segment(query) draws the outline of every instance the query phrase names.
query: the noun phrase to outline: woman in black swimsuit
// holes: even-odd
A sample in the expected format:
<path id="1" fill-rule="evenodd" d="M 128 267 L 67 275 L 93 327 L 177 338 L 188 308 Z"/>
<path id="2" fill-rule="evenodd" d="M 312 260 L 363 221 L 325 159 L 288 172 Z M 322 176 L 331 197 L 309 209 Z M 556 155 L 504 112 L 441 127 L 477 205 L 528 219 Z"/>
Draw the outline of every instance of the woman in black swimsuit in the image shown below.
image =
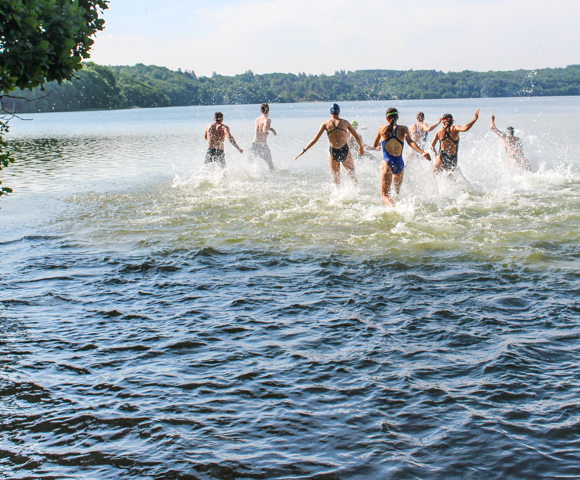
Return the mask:
<path id="1" fill-rule="evenodd" d="M 359 153 L 362 157 L 364 153 L 363 144 L 356 131 L 348 121 L 339 118 L 340 110 L 338 104 L 333 104 L 330 110 L 331 117 L 328 121 L 323 122 L 315 136 L 295 159 L 296 160 L 314 145 L 326 130 L 330 144 L 329 153 L 329 161 L 332 177 L 335 184 L 340 184 L 340 165 L 342 164 L 355 185 L 357 184 L 357 180 L 355 176 L 355 168 L 348 145 L 349 133 L 354 137 L 359 146 Z"/>
<path id="2" fill-rule="evenodd" d="M 458 156 L 459 132 L 467 132 L 474 124 L 477 121 L 480 109 L 475 112 L 474 119 L 464 126 L 453 126 L 454 121 L 451 114 L 445 114 L 442 118 L 443 127 L 437 131 L 432 143 L 431 147 L 435 153 L 436 142 L 440 142 L 440 152 L 436 157 L 434 163 L 434 173 L 440 173 L 446 171 L 451 173 L 458 167 Z"/>

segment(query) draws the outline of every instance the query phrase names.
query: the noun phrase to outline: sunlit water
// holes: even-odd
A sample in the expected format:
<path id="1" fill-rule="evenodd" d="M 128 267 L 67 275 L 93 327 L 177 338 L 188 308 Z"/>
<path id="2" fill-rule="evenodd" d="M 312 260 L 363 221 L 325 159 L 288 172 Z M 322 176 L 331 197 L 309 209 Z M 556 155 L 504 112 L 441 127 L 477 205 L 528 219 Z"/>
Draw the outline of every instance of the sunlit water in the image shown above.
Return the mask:
<path id="1" fill-rule="evenodd" d="M 330 183 L 326 138 L 297 161 L 293 161 L 327 116 L 327 104 L 271 105 L 272 126 L 279 132 L 269 140 L 277 171 L 271 175 L 262 159 L 253 162 L 226 145 L 227 174 L 202 168 L 206 147 L 202 134 L 217 107 L 199 107 L 35 115 L 32 121 L 13 120 L 9 139 L 19 161 L 2 172 L 3 185 L 16 189 L 14 195 L 0 199 L 0 359 L 0 472 L 8 478 L 378 478 L 491 479 L 576 478 L 580 476 L 580 301 L 580 141 L 577 132 L 580 97 L 554 98 L 342 103 L 342 117 L 360 122 L 364 141 L 370 144 L 388 106 L 399 107 L 402 124 L 410 125 L 420 109 L 430 124 L 449 110 L 464 125 L 481 106 L 480 121 L 460 139 L 459 162 L 464 179 L 435 179 L 426 160 L 409 161 L 396 209 L 386 208 L 379 199 L 379 156 L 357 163 L 358 188 L 344 175 L 339 189 Z M 488 130 L 492 112 L 500 129 L 512 124 L 523 141 L 534 172 L 526 173 L 510 168 L 500 140 Z M 241 147 L 248 150 L 258 106 L 223 106 L 226 122 Z"/>

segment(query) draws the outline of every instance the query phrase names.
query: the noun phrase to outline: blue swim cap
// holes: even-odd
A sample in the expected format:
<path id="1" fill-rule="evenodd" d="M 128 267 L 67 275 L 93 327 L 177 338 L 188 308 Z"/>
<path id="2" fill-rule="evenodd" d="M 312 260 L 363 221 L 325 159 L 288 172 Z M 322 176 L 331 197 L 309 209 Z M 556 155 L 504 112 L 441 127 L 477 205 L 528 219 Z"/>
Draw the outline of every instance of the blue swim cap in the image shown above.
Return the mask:
<path id="1" fill-rule="evenodd" d="M 340 112 L 340 108 L 338 104 L 334 103 L 330 109 L 330 114 L 334 115 L 338 115 Z"/>

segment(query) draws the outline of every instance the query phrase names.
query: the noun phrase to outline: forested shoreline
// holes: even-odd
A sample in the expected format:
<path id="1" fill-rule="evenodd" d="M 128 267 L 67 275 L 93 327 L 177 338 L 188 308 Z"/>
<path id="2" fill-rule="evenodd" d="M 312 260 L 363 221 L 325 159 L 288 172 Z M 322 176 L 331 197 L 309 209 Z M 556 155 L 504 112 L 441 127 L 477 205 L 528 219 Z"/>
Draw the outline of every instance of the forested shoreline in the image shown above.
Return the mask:
<path id="1" fill-rule="evenodd" d="M 404 71 L 380 70 L 339 71 L 332 75 L 316 75 L 281 73 L 257 75 L 250 71 L 234 76 L 224 76 L 213 73 L 211 77 L 197 77 L 193 71 L 175 71 L 162 67 L 139 64 L 132 66 L 102 66 L 88 61 L 72 80 L 59 84 L 55 82 L 45 84 L 44 91 L 38 87 L 31 91 L 26 90 L 13 92 L 12 96 L 21 98 L 4 98 L 5 108 L 18 113 L 177 106 L 299 102 L 465 98 L 580 95 L 580 65 L 552 69 L 478 72 L 468 71 L 447 73 L 433 70 Z"/>

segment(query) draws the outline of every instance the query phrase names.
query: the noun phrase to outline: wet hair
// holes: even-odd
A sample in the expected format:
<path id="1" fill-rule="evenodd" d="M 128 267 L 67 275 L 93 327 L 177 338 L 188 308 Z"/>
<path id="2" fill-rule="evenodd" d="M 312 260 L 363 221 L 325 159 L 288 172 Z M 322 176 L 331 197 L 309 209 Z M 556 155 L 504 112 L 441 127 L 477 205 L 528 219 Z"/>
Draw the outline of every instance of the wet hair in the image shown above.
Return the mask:
<path id="1" fill-rule="evenodd" d="M 390 117 L 395 119 L 395 122 L 391 122 L 388 126 L 384 133 L 384 136 L 389 137 L 391 136 L 391 133 L 396 122 L 399 116 L 398 114 L 398 110 L 395 108 L 388 108 L 386 112 L 386 117 L 388 118 Z"/>
<path id="2" fill-rule="evenodd" d="M 269 105 L 266 103 L 262 103 L 260 109 L 262 113 L 265 113 L 269 112 Z"/>
<path id="3" fill-rule="evenodd" d="M 221 112 L 216 112 L 214 115 L 214 119 L 217 121 L 222 121 L 223 119 L 223 113 Z"/>
<path id="4" fill-rule="evenodd" d="M 452 125 L 454 120 L 452 115 L 448 113 L 447 113 L 442 116 L 442 120 L 449 120 L 449 124 Z"/>
<path id="5" fill-rule="evenodd" d="M 424 120 L 425 116 L 423 112 L 419 112 L 416 114 L 416 118 L 421 120 L 422 121 Z"/>
<path id="6" fill-rule="evenodd" d="M 508 133 L 512 136 L 514 135 L 514 128 L 510 126 L 509 125 L 506 129 Z"/>

